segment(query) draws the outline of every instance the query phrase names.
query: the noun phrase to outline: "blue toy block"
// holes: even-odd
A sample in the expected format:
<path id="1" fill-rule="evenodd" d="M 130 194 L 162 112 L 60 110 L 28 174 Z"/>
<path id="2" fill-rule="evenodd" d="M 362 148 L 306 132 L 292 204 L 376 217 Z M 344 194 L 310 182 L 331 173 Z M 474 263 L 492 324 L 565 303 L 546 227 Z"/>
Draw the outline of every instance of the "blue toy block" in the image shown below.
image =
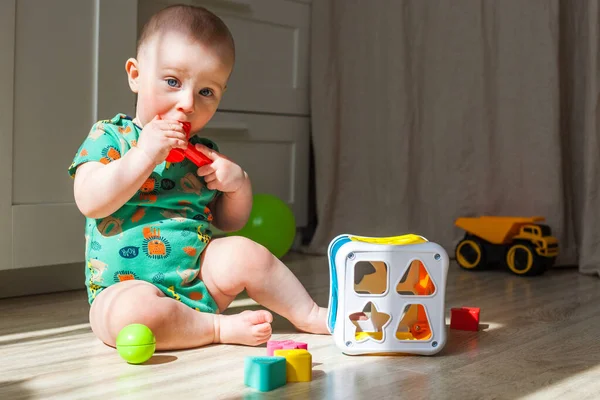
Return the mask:
<path id="1" fill-rule="evenodd" d="M 286 384 L 286 358 L 277 356 L 246 356 L 244 366 L 244 381 L 245 385 L 263 392 L 273 390 Z"/>

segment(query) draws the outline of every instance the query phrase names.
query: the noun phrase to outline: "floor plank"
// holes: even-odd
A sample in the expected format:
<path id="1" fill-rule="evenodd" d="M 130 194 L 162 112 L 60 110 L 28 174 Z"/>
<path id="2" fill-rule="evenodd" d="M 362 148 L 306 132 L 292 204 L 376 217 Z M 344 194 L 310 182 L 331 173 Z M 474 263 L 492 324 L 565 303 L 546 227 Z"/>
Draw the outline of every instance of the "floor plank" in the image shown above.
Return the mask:
<path id="1" fill-rule="evenodd" d="M 100 343 L 91 333 L 87 319 L 88 307 L 84 290 L 0 300 L 0 398 L 15 399 L 126 398 L 193 397 L 231 399 L 275 398 L 280 399 L 311 398 L 344 399 L 348 398 L 443 399 L 545 399 L 560 398 L 586 399 L 599 398 L 600 387 L 600 279 L 580 274 L 574 269 L 554 269 L 542 277 L 522 278 L 497 270 L 479 272 L 463 271 L 452 263 L 448 277 L 446 299 L 447 323 L 451 306 L 475 306 L 481 308 L 481 328 L 479 332 L 448 330 L 448 341 L 444 349 L 435 356 L 345 356 L 335 345 L 331 336 L 297 333 L 287 321 L 277 317 L 274 323 L 274 339 L 292 339 L 308 342 L 314 364 L 313 382 L 289 384 L 270 393 L 259 393 L 243 385 L 243 360 L 246 355 L 265 355 L 265 347 L 216 345 L 198 349 L 158 353 L 145 365 L 130 365 L 121 360 L 114 350 Z M 328 264 L 325 258 L 295 254 L 287 258 L 288 264 L 321 305 L 327 305 L 329 290 Z M 242 296 L 228 313 L 257 308 L 250 300 Z"/>

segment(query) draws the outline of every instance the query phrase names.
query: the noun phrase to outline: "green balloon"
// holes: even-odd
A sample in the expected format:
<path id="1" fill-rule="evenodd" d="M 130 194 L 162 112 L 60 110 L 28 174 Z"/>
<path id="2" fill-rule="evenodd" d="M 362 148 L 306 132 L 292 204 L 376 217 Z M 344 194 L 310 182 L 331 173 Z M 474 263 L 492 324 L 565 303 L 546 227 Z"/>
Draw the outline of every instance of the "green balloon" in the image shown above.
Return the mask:
<path id="1" fill-rule="evenodd" d="M 156 340 L 152 331 L 146 326 L 142 324 L 131 324 L 124 327 L 119 333 L 116 340 L 117 351 L 122 358 L 129 363 L 134 364 L 140 364 L 151 358 L 155 351 L 156 347 Z"/>
<path id="2" fill-rule="evenodd" d="M 252 240 L 264 246 L 274 255 L 278 258 L 280 258 L 287 253 L 293 244 L 296 233 L 296 224 L 294 214 L 287 204 L 275 196 L 267 194 L 255 194 L 253 197 L 253 204 L 249 219 L 247 223 L 241 230 L 228 234 L 242 236 Z"/>

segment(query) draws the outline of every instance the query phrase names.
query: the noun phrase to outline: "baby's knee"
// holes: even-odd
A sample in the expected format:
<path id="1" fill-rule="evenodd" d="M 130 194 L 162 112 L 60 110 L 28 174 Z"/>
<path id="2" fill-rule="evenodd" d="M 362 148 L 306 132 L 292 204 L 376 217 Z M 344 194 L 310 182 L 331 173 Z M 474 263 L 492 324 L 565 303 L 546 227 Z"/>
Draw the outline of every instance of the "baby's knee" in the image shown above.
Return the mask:
<path id="1" fill-rule="evenodd" d="M 150 325 L 156 325 L 155 321 L 159 316 L 154 305 L 158 296 L 154 295 L 148 296 L 140 296 L 139 302 L 123 304 L 117 308 L 115 308 L 112 317 L 117 331 L 130 324 L 137 323 L 146 325 L 150 328 Z"/>
<path id="2" fill-rule="evenodd" d="M 231 237 L 232 241 L 232 248 L 235 249 L 236 257 L 240 258 L 240 265 L 244 265 L 246 268 L 259 269 L 269 268 L 273 263 L 274 256 L 266 247 L 250 239 L 239 236 Z"/>
<path id="3" fill-rule="evenodd" d="M 126 325 L 137 323 L 146 325 L 153 331 L 163 323 L 165 319 L 164 313 L 158 311 L 157 303 L 164 296 L 158 288 L 148 282 L 138 281 L 127 281 L 128 284 L 115 289 L 112 293 L 106 293 L 106 299 L 99 298 L 95 301 L 105 300 L 102 305 L 98 304 L 99 307 L 98 312 L 103 313 L 92 319 L 92 328 L 103 341 L 108 344 L 114 346 L 118 334 Z"/>

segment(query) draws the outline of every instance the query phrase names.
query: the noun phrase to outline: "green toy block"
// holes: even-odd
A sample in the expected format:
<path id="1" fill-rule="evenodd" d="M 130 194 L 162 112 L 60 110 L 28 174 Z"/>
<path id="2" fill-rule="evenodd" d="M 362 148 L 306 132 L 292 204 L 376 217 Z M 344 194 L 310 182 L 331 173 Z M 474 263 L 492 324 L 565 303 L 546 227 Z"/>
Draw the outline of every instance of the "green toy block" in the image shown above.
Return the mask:
<path id="1" fill-rule="evenodd" d="M 246 356 L 244 366 L 244 384 L 262 392 L 266 392 L 277 388 L 286 384 L 286 358 L 275 356 Z"/>

